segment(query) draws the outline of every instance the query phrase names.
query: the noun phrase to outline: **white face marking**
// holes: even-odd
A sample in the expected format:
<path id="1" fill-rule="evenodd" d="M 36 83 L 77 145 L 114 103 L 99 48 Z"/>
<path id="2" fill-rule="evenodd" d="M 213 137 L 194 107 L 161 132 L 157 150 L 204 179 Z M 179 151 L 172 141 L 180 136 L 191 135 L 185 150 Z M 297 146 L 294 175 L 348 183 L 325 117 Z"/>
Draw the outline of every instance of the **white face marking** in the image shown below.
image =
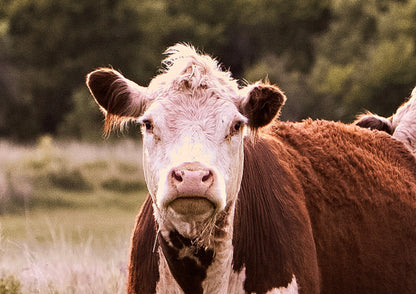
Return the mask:
<path id="1" fill-rule="evenodd" d="M 167 210 L 170 202 L 178 196 L 178 191 L 172 183 L 172 171 L 184 164 L 194 163 L 207 169 L 212 173 L 213 183 L 206 192 L 203 196 L 213 203 L 217 212 L 225 208 L 226 204 L 235 200 L 240 187 L 243 165 L 243 126 L 247 119 L 239 113 L 236 106 L 231 99 L 221 99 L 211 92 L 202 89 L 191 93 L 177 91 L 166 97 L 156 99 L 140 119 L 142 123 L 144 172 L 148 188 L 158 212 L 162 214 Z"/>

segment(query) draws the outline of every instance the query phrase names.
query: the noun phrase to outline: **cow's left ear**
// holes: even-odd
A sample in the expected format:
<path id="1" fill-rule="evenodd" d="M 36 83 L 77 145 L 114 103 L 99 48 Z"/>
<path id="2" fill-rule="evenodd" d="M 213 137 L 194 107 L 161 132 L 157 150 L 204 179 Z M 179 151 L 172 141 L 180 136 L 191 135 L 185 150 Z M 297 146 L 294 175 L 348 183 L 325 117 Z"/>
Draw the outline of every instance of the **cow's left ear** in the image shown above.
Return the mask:
<path id="1" fill-rule="evenodd" d="M 239 110 L 248 118 L 248 126 L 255 129 L 262 127 L 270 123 L 279 113 L 286 100 L 286 96 L 284 94 L 277 86 L 266 83 L 259 82 L 243 89 L 243 93 L 246 93 Z"/>

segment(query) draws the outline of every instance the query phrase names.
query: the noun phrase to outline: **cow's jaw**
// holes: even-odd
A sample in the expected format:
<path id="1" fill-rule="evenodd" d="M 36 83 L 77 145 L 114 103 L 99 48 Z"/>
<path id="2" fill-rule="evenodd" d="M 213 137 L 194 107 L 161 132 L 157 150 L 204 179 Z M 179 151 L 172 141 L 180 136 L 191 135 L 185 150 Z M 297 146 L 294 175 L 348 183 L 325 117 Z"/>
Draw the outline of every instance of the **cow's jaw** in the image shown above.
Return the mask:
<path id="1" fill-rule="evenodd" d="M 232 269 L 233 248 L 232 243 L 234 211 L 234 207 L 226 207 L 225 211 L 221 211 L 217 220 L 216 229 L 210 247 L 202 247 L 192 243 L 192 240 L 185 238 L 176 231 L 171 231 L 169 235 L 160 234 L 158 238 L 160 246 L 158 250 L 159 256 L 159 274 L 160 278 L 157 284 L 157 293 L 229 293 L 230 284 L 235 287 L 235 274 Z M 242 283 L 238 283 L 242 290 L 237 292 L 243 293 Z"/>

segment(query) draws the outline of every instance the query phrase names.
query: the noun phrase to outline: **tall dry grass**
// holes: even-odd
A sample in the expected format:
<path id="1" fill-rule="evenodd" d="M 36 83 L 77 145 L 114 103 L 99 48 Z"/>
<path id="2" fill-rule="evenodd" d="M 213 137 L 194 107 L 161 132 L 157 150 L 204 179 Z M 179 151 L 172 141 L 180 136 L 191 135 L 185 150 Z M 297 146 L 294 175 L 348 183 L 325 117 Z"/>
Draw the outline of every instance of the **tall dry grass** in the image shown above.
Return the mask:
<path id="1" fill-rule="evenodd" d="M 16 242 L 9 239 L 0 240 L 0 276 L 7 277 L 13 277 L 20 285 L 21 293 L 78 293 L 82 294 L 93 293 L 125 293 L 125 285 L 126 281 L 129 239 L 121 236 L 106 240 L 95 240 L 93 235 L 79 243 L 75 244 L 69 240 L 63 231 L 50 226 L 51 241 L 45 243 L 32 239 L 21 242 Z"/>
<path id="2" fill-rule="evenodd" d="M 37 144 L 29 146 L 16 145 L 6 141 L 0 141 L 0 294 L 37 293 L 125 293 L 130 234 L 134 223 L 134 217 L 146 193 L 141 165 L 141 143 L 130 140 L 121 140 L 116 143 L 105 141 L 98 144 L 66 141 L 56 141 L 49 137 L 42 137 Z"/>

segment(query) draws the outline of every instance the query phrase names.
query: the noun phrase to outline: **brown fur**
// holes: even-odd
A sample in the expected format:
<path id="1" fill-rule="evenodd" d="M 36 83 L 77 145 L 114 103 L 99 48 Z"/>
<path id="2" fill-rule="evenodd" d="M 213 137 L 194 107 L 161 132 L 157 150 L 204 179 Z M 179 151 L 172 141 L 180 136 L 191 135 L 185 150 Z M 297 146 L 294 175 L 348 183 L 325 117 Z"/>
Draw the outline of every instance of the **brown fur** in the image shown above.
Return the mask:
<path id="1" fill-rule="evenodd" d="M 156 289 L 156 283 L 159 279 L 158 267 L 159 259 L 156 247 L 154 251 L 153 249 L 156 237 L 156 223 L 153 214 L 152 200 L 150 196 L 148 196 L 140 211 L 136 220 L 136 224 L 131 242 L 132 246 L 130 256 L 130 260 L 127 293 L 155 293 Z"/>
<path id="2" fill-rule="evenodd" d="M 302 123 L 277 123 L 261 133 L 256 141 L 246 140 L 244 172 L 241 190 L 237 201 L 233 242 L 234 248 L 233 269 L 238 271 L 246 267 L 245 290 L 260 293 L 264 293 L 274 287 L 286 286 L 294 273 L 302 293 L 416 293 L 416 160 L 403 145 L 386 134 L 332 122 L 308 120 Z M 132 250 L 129 277 L 129 293 L 153 293 L 158 279 L 156 254 L 152 252 L 156 232 L 151 200 L 147 199 L 138 218 L 132 241 Z"/>
<path id="3" fill-rule="evenodd" d="M 338 123 L 308 120 L 303 123 L 295 124 L 280 123 L 273 127 L 273 131 L 286 149 L 294 155 L 290 158 L 281 158 L 293 165 L 292 171 L 302 184 L 310 217 L 318 255 L 318 261 L 322 279 L 322 293 L 416 293 L 416 164 L 415 159 L 400 142 L 383 133 L 359 129 Z"/>
<path id="4" fill-rule="evenodd" d="M 291 281 L 294 274 L 304 293 L 319 293 L 319 274 L 311 227 L 300 184 L 291 173 L 289 164 L 278 159 L 287 157 L 286 151 L 282 149 L 279 143 L 272 138 L 263 137 L 253 142 L 249 140 L 245 140 L 245 149 L 244 168 L 242 184 L 236 206 L 233 242 L 234 248 L 233 270 L 240 271 L 244 266 L 246 270 L 246 278 L 244 289 L 249 293 L 265 293 L 273 288 L 286 287 Z"/>

